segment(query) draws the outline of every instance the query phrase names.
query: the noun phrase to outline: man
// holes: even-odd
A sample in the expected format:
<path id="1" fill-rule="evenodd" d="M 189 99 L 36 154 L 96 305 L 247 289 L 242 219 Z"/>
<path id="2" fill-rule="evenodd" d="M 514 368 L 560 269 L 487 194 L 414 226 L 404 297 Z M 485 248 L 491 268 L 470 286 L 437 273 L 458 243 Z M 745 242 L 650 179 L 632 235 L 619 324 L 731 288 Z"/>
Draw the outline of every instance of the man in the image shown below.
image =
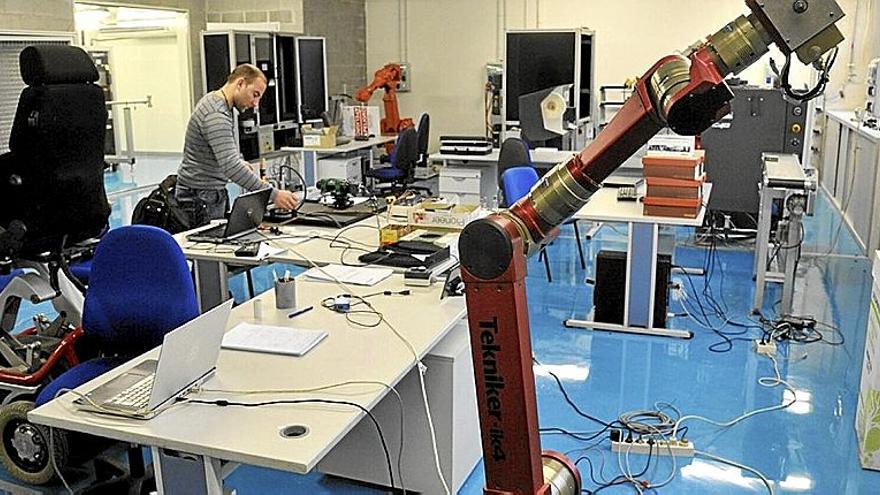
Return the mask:
<path id="1" fill-rule="evenodd" d="M 178 170 L 176 197 L 182 204 L 191 204 L 198 198 L 206 204 L 206 220 L 223 218 L 228 206 L 227 182 L 232 181 L 248 191 L 258 190 L 269 186 L 262 181 L 248 162 L 241 158 L 234 134 L 235 122 L 233 108 L 240 112 L 256 107 L 266 88 L 267 80 L 261 70 L 251 64 L 244 64 L 235 68 L 222 88 L 205 95 L 196 105 L 187 126 L 182 162 Z M 273 189 L 271 199 L 277 207 L 289 210 L 296 208 L 297 199 L 291 191 Z"/>

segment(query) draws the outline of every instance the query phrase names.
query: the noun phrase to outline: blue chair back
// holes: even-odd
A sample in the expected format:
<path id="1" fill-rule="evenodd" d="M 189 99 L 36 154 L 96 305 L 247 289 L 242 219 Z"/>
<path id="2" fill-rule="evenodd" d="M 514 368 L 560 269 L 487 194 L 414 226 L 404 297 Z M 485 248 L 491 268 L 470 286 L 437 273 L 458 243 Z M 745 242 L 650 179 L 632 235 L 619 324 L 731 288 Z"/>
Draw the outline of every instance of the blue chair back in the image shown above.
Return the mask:
<path id="1" fill-rule="evenodd" d="M 538 182 L 539 178 L 537 173 L 533 167 L 529 166 L 520 166 L 507 169 L 502 176 L 503 192 L 505 205 L 509 206 L 528 194 L 531 188 Z"/>
<path id="2" fill-rule="evenodd" d="M 132 225 L 111 230 L 102 238 L 96 250 L 90 277 L 90 285 L 85 297 L 82 322 L 84 330 L 103 351 L 135 356 L 160 344 L 165 334 L 197 316 L 199 312 L 193 283 L 189 268 L 180 247 L 167 231 L 156 227 L 144 225 Z"/>

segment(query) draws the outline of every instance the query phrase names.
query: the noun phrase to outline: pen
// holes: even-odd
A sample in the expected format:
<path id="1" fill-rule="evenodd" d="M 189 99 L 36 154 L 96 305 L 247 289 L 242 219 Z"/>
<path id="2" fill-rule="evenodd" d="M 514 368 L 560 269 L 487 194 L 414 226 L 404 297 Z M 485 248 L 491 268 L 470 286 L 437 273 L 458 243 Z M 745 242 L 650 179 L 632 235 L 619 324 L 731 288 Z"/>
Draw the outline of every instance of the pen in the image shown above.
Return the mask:
<path id="1" fill-rule="evenodd" d="M 288 315 L 288 318 L 293 318 L 300 315 L 305 313 L 313 309 L 313 306 L 310 306 L 297 310 L 293 312 Z"/>
<path id="2" fill-rule="evenodd" d="M 289 282 L 290 280 L 290 272 L 289 270 L 285 270 L 284 278 L 284 282 Z"/>

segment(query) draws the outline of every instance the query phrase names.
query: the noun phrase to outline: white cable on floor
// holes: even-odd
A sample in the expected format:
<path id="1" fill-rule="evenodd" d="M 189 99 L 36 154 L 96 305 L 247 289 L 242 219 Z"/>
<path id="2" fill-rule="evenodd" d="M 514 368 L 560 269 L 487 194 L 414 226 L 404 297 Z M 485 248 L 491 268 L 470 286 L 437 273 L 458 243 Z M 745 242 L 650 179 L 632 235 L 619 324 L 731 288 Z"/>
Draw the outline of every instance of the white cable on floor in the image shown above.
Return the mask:
<path id="1" fill-rule="evenodd" d="M 757 409 L 744 414 L 732 420 L 725 422 L 720 422 L 696 415 L 681 416 L 676 423 L 672 433 L 672 439 L 677 438 L 677 432 L 680 425 L 683 421 L 690 419 L 694 419 L 706 422 L 721 427 L 727 428 L 755 415 L 768 412 L 785 409 L 794 404 L 797 400 L 794 387 L 788 382 L 782 379 L 779 370 L 777 360 L 771 356 L 767 356 L 773 363 L 776 377 L 762 377 L 758 379 L 758 383 L 765 387 L 774 387 L 778 385 L 782 385 L 792 394 L 792 400 L 784 404 Z"/>
<path id="2" fill-rule="evenodd" d="M 420 387 L 426 414 L 434 457 L 436 472 L 443 486 L 446 495 L 450 495 L 450 490 L 443 473 L 440 461 L 436 438 L 435 428 L 431 413 L 424 381 L 424 374 L 428 368 L 421 361 L 413 345 L 379 312 L 368 301 L 364 300 L 365 304 L 379 314 L 382 322 L 406 345 L 413 357 L 418 372 Z M 287 246 L 287 249 L 304 259 L 310 266 L 315 268 L 321 272 L 349 294 L 357 294 L 354 290 L 325 270 L 320 266 L 297 250 L 292 246 Z"/>
<path id="3" fill-rule="evenodd" d="M 767 488 L 770 495 L 774 495 L 774 490 L 768 479 L 760 472 L 754 468 L 717 456 L 702 451 L 694 450 L 695 455 L 699 455 L 715 461 L 719 462 L 741 469 L 748 471 L 758 476 Z"/>

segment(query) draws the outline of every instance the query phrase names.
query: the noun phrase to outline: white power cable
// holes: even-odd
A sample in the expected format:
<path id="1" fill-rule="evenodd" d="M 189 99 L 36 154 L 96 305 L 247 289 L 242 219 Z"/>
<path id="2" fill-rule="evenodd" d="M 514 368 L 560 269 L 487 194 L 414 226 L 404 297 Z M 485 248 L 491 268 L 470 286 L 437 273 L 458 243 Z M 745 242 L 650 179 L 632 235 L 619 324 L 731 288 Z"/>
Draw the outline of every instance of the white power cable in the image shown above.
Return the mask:
<path id="1" fill-rule="evenodd" d="M 773 363 L 775 373 L 775 377 L 762 377 L 758 379 L 758 383 L 765 387 L 774 387 L 778 385 L 782 385 L 792 394 L 792 399 L 784 404 L 769 407 L 761 408 L 748 412 L 738 417 L 726 422 L 719 422 L 711 419 L 696 415 L 690 415 L 682 416 L 676 423 L 672 433 L 672 438 L 675 439 L 680 425 L 683 421 L 691 419 L 699 420 L 705 422 L 724 428 L 730 427 L 746 419 L 756 415 L 768 412 L 785 409 L 797 402 L 796 392 L 793 386 L 788 382 L 782 379 L 779 370 L 777 360 L 771 356 L 767 356 Z"/>
<path id="2" fill-rule="evenodd" d="M 701 451 L 694 451 L 695 455 L 698 455 L 719 462 L 741 469 L 748 471 L 758 476 L 767 488 L 770 495 L 774 495 L 774 490 L 771 483 L 769 481 L 763 474 L 756 469 L 730 460 Z"/>
<path id="3" fill-rule="evenodd" d="M 382 314 L 374 308 L 370 302 L 364 299 L 364 303 L 380 316 L 380 323 L 384 323 L 405 345 L 413 356 L 415 366 L 417 367 L 421 392 L 430 434 L 436 470 L 436 472 L 443 486 L 446 495 L 450 495 L 450 489 L 442 471 L 437 444 L 435 429 L 428 401 L 424 377 L 427 368 L 421 361 L 414 347 Z M 292 246 L 288 246 L 288 249 L 305 260 L 308 264 L 321 272 L 349 294 L 355 294 L 355 291 L 323 268 L 297 250 Z"/>

